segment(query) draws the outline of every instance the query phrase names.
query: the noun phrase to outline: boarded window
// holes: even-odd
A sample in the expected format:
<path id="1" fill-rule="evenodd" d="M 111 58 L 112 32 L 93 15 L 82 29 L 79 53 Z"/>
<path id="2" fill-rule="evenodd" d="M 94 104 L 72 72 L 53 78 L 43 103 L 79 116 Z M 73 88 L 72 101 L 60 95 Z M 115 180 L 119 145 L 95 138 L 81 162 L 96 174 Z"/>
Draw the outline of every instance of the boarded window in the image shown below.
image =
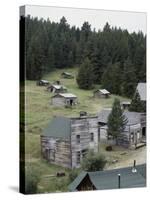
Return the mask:
<path id="1" fill-rule="evenodd" d="M 90 133 L 90 140 L 93 141 L 94 141 L 94 133 Z"/>
<path id="2" fill-rule="evenodd" d="M 80 159 L 81 155 L 79 150 L 76 154 L 76 160 L 77 164 L 80 164 Z"/>
<path id="3" fill-rule="evenodd" d="M 77 145 L 78 144 L 80 143 L 80 135 L 77 135 L 76 138 Z"/>

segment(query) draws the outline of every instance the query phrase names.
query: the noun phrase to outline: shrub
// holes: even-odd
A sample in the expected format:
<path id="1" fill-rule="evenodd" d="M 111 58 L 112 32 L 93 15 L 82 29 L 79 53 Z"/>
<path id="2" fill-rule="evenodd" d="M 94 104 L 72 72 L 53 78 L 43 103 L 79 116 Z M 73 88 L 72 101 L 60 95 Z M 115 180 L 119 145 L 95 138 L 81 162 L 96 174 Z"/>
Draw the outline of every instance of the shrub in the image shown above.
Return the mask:
<path id="1" fill-rule="evenodd" d="M 89 152 L 83 160 L 81 164 L 82 169 L 86 171 L 96 171 L 103 170 L 104 167 L 106 163 L 105 157 L 104 156 L 97 153 L 95 153 L 91 151 L 89 151 Z"/>
<path id="2" fill-rule="evenodd" d="M 32 166 L 28 165 L 30 166 L 26 166 L 25 173 L 25 193 L 28 194 L 32 194 L 37 193 L 38 181 L 39 183 L 40 177 L 40 171 L 36 166 Z"/>
<path id="3" fill-rule="evenodd" d="M 69 173 L 69 181 L 72 182 L 78 175 L 78 170 L 74 169 Z"/>

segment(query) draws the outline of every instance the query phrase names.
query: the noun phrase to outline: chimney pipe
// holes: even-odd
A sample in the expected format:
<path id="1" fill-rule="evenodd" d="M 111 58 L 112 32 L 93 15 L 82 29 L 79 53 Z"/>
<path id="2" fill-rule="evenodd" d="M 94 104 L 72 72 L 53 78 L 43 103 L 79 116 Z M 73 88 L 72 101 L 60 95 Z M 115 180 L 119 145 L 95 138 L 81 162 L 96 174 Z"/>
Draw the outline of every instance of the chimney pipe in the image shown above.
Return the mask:
<path id="1" fill-rule="evenodd" d="M 118 174 L 118 188 L 120 188 L 120 180 L 121 176 L 122 175 Z"/>

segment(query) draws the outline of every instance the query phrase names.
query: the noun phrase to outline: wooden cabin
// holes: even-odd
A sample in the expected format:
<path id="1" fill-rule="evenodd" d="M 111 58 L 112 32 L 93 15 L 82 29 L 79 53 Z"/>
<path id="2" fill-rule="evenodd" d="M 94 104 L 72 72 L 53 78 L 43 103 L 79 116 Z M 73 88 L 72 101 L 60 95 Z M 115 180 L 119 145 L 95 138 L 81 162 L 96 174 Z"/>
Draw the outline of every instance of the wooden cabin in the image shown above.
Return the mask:
<path id="1" fill-rule="evenodd" d="M 110 96 L 110 92 L 105 89 L 99 89 L 93 92 L 93 96 L 99 98 L 109 98 Z"/>
<path id="2" fill-rule="evenodd" d="M 70 168 L 76 168 L 80 167 L 80 164 L 84 156 L 85 156 L 89 149 L 91 149 L 95 152 L 99 151 L 98 150 L 98 138 L 97 140 L 98 133 L 97 120 L 97 116 L 85 116 L 81 115 L 83 116 L 69 118 L 65 117 L 54 117 L 52 120 L 45 129 L 41 135 L 41 147 L 42 157 L 46 159 L 49 163 L 51 163 L 65 167 Z"/>
<path id="3" fill-rule="evenodd" d="M 131 102 L 127 101 L 123 101 L 125 102 L 121 102 L 121 108 L 124 110 L 129 110 L 129 108 L 131 104 Z"/>
<path id="4" fill-rule="evenodd" d="M 58 85 L 52 84 L 53 85 L 49 85 L 47 88 L 47 92 L 48 91 L 52 93 L 66 93 L 67 92 L 67 88 L 66 87 L 62 85 Z"/>
<path id="5" fill-rule="evenodd" d="M 36 82 L 36 85 L 41 86 L 48 86 L 50 84 L 49 81 L 45 80 L 40 80 Z"/>
<path id="6" fill-rule="evenodd" d="M 79 191 L 98 190 L 114 189 L 127 188 L 131 188 L 146 187 L 146 164 L 141 164 L 141 165 L 125 167 L 124 168 L 120 168 L 109 170 L 102 171 L 88 172 L 82 171 L 68 187 L 69 191 Z"/>
<path id="7" fill-rule="evenodd" d="M 63 72 L 61 75 L 62 78 L 71 79 L 75 78 L 74 77 L 71 73 L 67 72 Z"/>
<path id="8" fill-rule="evenodd" d="M 144 142 L 145 142 L 146 134 L 146 115 L 143 113 L 134 112 L 124 111 L 124 115 L 125 115 L 128 121 L 124 130 L 117 139 L 117 144 L 121 146 L 127 147 L 127 148 L 131 147 L 135 147 L 140 144 Z M 111 112 L 111 109 L 103 109 L 98 115 L 98 121 L 99 127 L 98 134 L 99 142 L 103 143 L 107 143 L 112 142 L 113 144 L 113 141 L 109 141 L 110 139 L 108 136 L 107 132 L 108 126 L 107 128 L 108 117 Z M 115 144 L 115 141 L 114 142 Z"/>
<path id="9" fill-rule="evenodd" d="M 57 93 L 57 94 L 51 97 L 51 101 L 52 105 L 57 106 L 62 106 L 71 107 L 77 104 L 78 103 L 77 98 L 77 96 L 73 94 L 69 93 Z"/>

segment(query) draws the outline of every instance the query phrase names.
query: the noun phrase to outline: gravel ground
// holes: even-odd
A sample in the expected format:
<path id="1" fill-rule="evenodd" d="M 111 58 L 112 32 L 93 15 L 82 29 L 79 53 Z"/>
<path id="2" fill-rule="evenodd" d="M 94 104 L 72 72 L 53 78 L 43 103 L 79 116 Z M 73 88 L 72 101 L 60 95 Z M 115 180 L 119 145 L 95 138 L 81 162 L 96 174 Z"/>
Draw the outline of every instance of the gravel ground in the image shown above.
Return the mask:
<path id="1" fill-rule="evenodd" d="M 146 147 L 144 147 L 146 146 L 142 147 L 136 150 L 130 150 L 125 153 L 125 155 L 121 155 L 120 159 L 118 159 L 118 162 L 110 164 L 110 165 L 105 168 L 107 169 L 112 169 L 124 167 L 132 166 L 135 159 L 136 161 L 137 166 L 139 164 L 147 163 L 146 162 Z"/>

